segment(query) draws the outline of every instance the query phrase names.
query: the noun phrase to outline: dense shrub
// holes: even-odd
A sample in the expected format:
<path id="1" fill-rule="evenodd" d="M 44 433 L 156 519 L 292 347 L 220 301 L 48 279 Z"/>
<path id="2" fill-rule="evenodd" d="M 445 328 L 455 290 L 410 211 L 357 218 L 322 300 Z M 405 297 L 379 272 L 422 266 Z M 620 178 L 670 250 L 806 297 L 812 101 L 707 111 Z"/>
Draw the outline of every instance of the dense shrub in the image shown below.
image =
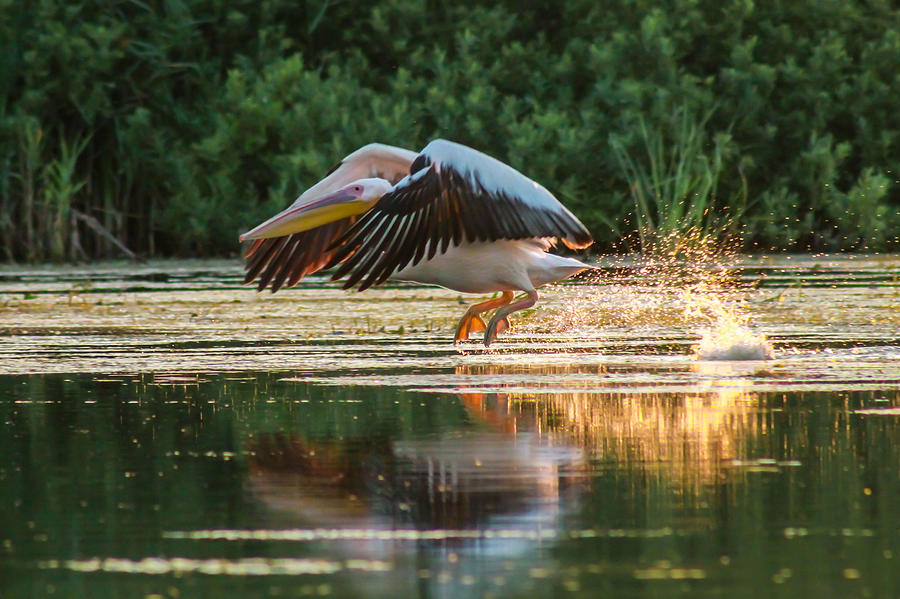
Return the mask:
<path id="1" fill-rule="evenodd" d="M 511 163 L 550 188 L 585 221 L 605 250 L 645 222 L 672 222 L 667 206 L 686 214 L 708 212 L 718 224 L 732 218 L 748 249 L 897 249 L 900 226 L 900 10 L 889 0 L 814 1 L 755 4 L 752 0 L 467 1 L 401 0 L 358 2 L 271 0 L 90 1 L 0 0 L 0 255 L 4 259 L 73 259 L 116 254 L 116 240 L 143 255 L 225 255 L 237 252 L 236 234 L 289 202 L 339 158 L 369 140 L 417 148 L 438 136 L 470 144 Z M 679 127 L 695 131 L 686 162 L 714 172 L 699 199 L 695 187 L 667 180 L 641 189 L 657 199 L 635 216 L 635 173 L 652 173 L 650 157 L 680 161 Z M 703 201 L 702 212 L 660 196 L 672 188 L 693 190 L 682 202 Z"/>

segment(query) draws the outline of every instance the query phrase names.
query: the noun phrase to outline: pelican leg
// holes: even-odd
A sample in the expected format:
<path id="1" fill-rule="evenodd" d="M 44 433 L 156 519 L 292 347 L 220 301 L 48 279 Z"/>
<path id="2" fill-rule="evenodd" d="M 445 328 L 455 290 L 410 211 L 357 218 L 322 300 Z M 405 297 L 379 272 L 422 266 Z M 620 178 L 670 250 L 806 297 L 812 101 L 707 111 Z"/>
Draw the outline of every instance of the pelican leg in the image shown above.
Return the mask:
<path id="1" fill-rule="evenodd" d="M 514 312 L 526 309 L 535 305 L 538 299 L 538 295 L 536 290 L 526 291 L 526 297 L 518 301 L 510 303 L 499 308 L 490 321 L 485 331 L 484 338 L 484 344 L 487 348 L 494 341 L 499 333 L 509 328 L 508 315 Z"/>
<path id="2" fill-rule="evenodd" d="M 485 312 L 503 306 L 510 303 L 515 295 L 510 291 L 504 291 L 501 296 L 502 297 L 489 300 L 470 306 L 460 320 L 457 329 L 454 344 L 459 343 L 460 341 L 468 339 L 470 334 L 483 331 L 487 328 L 480 314 Z"/>

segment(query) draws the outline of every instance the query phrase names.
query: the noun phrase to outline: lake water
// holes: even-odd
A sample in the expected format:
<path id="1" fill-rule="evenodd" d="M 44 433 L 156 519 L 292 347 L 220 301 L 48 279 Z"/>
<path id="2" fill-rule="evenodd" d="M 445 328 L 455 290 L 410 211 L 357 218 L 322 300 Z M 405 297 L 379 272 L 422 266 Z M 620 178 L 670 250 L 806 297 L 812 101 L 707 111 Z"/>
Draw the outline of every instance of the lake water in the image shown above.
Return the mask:
<path id="1" fill-rule="evenodd" d="M 488 350 L 474 342 L 452 346 L 453 330 L 469 299 L 445 290 L 404 285 L 347 294 L 320 277 L 272 296 L 241 287 L 238 261 L 111 264 L 58 268 L 0 268 L 0 597 L 673 597 L 898 597 L 900 591 L 900 256 L 745 257 L 726 264 L 654 265 L 623 258 L 603 258 L 599 276 L 544 289 L 541 302 Z M 739 336 L 764 347 L 771 360 L 711 360 Z"/>

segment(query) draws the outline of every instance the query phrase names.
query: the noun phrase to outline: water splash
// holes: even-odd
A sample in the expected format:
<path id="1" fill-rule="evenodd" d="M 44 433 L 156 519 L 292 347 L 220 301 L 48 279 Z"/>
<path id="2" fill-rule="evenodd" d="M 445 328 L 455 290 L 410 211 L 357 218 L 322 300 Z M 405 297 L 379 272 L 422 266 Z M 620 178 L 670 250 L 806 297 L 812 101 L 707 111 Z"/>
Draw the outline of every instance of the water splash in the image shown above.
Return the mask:
<path id="1" fill-rule="evenodd" d="M 700 245 L 690 254 L 659 254 L 618 258 L 618 262 L 607 261 L 589 280 L 595 285 L 587 294 L 584 287 L 571 286 L 556 289 L 557 298 L 526 324 L 526 331 L 532 335 L 554 330 L 572 338 L 584 337 L 612 341 L 622 332 L 633 338 L 636 334 L 649 341 L 656 340 L 661 351 L 681 353 L 687 350 L 695 361 L 757 361 L 775 358 L 774 350 L 764 334 L 754 331 L 746 305 L 748 297 L 755 291 L 753 283 L 743 277 L 734 257 L 724 252 L 708 252 Z"/>
<path id="2" fill-rule="evenodd" d="M 697 315 L 708 318 L 713 326 L 699 330 L 701 338 L 699 344 L 693 347 L 695 359 L 711 361 L 733 361 L 766 360 L 774 358 L 774 350 L 764 334 L 755 332 L 749 326 L 747 317 L 741 310 L 739 304 L 727 305 L 715 294 L 699 293 L 690 290 L 685 292 L 685 311 L 688 316 Z"/>
<path id="3" fill-rule="evenodd" d="M 714 328 L 703 331 L 700 342 L 695 348 L 695 360 L 725 361 L 768 360 L 774 358 L 774 350 L 764 335 L 755 333 L 737 320 L 733 315 L 726 315 Z"/>
<path id="4" fill-rule="evenodd" d="M 680 353 L 687 349 L 695 360 L 766 360 L 774 357 L 774 351 L 764 335 L 753 330 L 749 323 L 751 310 L 746 309 L 746 300 L 755 290 L 755 283 L 743 275 L 740 258 L 727 247 L 689 239 L 690 243 L 672 244 L 673 251 L 603 258 L 595 271 L 581 278 L 592 287 L 572 286 L 554 288 L 555 297 L 522 328 L 531 335 L 554 331 L 568 338 L 614 339 L 621 332 L 633 336 L 636 331 L 646 340 L 656 339 L 664 351 Z M 693 344 L 699 336 L 699 345 Z"/>

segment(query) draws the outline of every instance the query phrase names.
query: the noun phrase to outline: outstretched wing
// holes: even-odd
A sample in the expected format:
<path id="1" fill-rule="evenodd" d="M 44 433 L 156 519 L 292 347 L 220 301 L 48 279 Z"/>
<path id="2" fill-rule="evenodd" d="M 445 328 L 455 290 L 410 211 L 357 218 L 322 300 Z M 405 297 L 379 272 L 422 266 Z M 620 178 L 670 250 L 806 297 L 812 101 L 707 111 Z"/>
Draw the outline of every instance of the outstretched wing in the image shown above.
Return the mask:
<path id="1" fill-rule="evenodd" d="M 296 206 L 335 191 L 356 180 L 375 177 L 396 183 L 409 173 L 411 164 L 417 156 L 415 152 L 398 147 L 373 142 L 348 155 L 331 169 L 323 179 L 308 189 L 296 199 L 293 205 Z"/>
<path id="2" fill-rule="evenodd" d="M 504 163 L 468 147 L 444 140 L 434 140 L 412 162 L 411 174 L 400 181 L 336 241 L 330 266 L 342 263 L 332 278 L 336 279 L 349 275 L 343 288 L 358 286 L 360 290 L 385 281 L 391 274 L 411 263 L 415 265 L 426 256 L 430 259 L 438 252 L 445 252 L 451 243 L 551 237 L 558 237 L 570 248 L 585 248 L 594 241 L 584 225 L 545 188 Z"/>
<path id="3" fill-rule="evenodd" d="M 303 232 L 277 237 L 253 240 L 245 254 L 245 284 L 251 283 L 258 278 L 257 288 L 261 291 L 269 286 L 274 293 L 283 286 L 292 287 L 304 277 L 325 267 L 333 258 L 337 241 L 359 217 L 348 217 Z M 414 152 L 397 147 L 380 144 L 369 144 L 350 154 L 340 162 L 320 181 L 308 189 L 296 199 L 291 208 L 298 207 L 310 203 L 359 179 L 377 177 L 396 183 L 409 173 L 410 166 L 416 156 Z"/>
<path id="4" fill-rule="evenodd" d="M 306 231 L 285 236 L 253 240 L 245 255 L 245 284 L 251 283 L 258 277 L 257 290 L 262 291 L 269 285 L 272 293 L 277 292 L 282 286 L 291 287 L 297 284 L 303 277 L 316 272 L 326 266 L 332 258 L 335 250 L 329 248 L 338 238 L 348 230 L 357 217 L 349 217 Z"/>

